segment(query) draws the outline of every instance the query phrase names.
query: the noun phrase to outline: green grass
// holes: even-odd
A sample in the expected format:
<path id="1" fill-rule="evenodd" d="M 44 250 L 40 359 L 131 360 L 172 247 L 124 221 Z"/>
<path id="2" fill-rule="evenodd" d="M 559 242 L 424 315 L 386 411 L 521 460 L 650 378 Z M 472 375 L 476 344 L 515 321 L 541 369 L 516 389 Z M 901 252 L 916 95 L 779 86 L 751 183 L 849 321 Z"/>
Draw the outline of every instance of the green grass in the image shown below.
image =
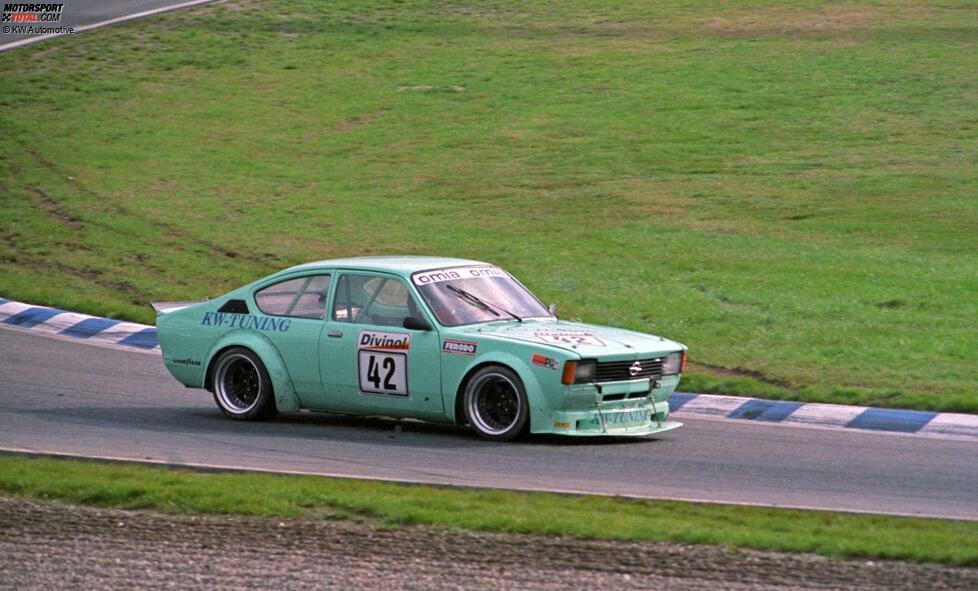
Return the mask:
<path id="1" fill-rule="evenodd" d="M 0 494 L 88 505 L 181 512 L 320 519 L 367 519 L 389 526 L 416 524 L 481 531 L 569 536 L 593 539 L 677 542 L 821 554 L 832 557 L 864 557 L 912 560 L 978 566 L 978 523 L 970 522 L 660 501 L 630 500 L 622 498 L 440 488 L 349 479 L 224 473 L 212 474 L 130 465 L 0 456 Z"/>
<path id="2" fill-rule="evenodd" d="M 684 389 L 978 413 L 978 347 L 974 347 L 978 301 L 978 6 L 973 2 L 893 3 L 667 2 L 341 2 L 299 1 L 256 4 L 245 1 L 204 6 L 3 53 L 0 65 L 0 295 L 151 323 L 150 300 L 210 297 L 293 263 L 345 255 L 420 253 L 480 258 L 506 266 L 565 316 L 649 331 L 687 343 L 693 363 Z"/>

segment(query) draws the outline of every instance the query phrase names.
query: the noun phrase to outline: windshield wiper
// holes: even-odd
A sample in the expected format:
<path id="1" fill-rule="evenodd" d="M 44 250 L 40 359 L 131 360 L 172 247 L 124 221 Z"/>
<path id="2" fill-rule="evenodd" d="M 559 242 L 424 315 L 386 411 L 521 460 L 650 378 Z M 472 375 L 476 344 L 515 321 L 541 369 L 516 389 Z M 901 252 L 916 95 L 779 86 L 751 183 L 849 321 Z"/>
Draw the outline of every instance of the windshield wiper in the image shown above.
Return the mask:
<path id="1" fill-rule="evenodd" d="M 522 318 L 511 312 L 495 304 L 490 303 L 467 291 L 460 289 L 449 284 L 446 284 L 446 288 L 457 294 L 460 298 L 489 312 L 498 317 L 500 314 L 491 308 L 495 308 L 505 313 L 520 322 L 522 322 Z"/>
<path id="2" fill-rule="evenodd" d="M 462 290 L 451 285 L 446 285 L 447 288 L 457 294 L 463 300 L 498 317 L 499 313 L 492 309 L 489 304 L 469 292 Z"/>

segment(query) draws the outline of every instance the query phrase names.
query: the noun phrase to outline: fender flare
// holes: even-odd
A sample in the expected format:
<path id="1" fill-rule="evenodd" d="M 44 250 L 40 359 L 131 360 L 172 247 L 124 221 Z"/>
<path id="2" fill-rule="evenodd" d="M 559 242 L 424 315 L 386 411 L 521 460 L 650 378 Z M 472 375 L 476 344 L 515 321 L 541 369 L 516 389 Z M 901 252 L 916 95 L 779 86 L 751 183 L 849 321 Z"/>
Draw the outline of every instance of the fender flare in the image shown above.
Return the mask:
<path id="1" fill-rule="evenodd" d="M 461 406 L 464 393 L 464 388 L 473 373 L 484 366 L 491 365 L 502 365 L 514 371 L 522 382 L 526 395 L 530 413 L 530 431 L 537 431 L 541 420 L 545 423 L 549 416 L 550 409 L 540 384 L 529 364 L 513 354 L 499 351 L 492 351 L 473 360 L 462 373 L 462 377 L 453 389 L 449 389 L 446 394 L 452 398 L 444 400 L 446 411 L 452 413 L 451 419 L 458 423 L 464 422 L 465 416 Z"/>
<path id="2" fill-rule="evenodd" d="M 280 412 L 285 412 L 299 410 L 300 403 L 284 361 L 272 343 L 264 336 L 245 330 L 234 330 L 222 336 L 211 348 L 206 358 L 204 379 L 206 385 L 209 378 L 213 361 L 220 352 L 230 347 L 238 346 L 246 348 L 258 355 L 264 365 L 272 383 L 276 408 Z"/>

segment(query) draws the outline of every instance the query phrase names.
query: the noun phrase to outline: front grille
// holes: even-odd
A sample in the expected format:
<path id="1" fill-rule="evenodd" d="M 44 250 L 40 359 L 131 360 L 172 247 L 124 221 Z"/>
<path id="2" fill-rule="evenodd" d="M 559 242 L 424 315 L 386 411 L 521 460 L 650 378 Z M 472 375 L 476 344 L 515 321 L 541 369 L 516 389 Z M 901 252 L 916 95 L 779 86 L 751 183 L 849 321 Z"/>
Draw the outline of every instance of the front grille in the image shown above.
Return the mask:
<path id="1" fill-rule="evenodd" d="M 641 364 L 641 370 L 635 375 L 630 374 L 630 368 L 637 361 L 614 361 L 598 362 L 595 371 L 595 382 L 606 382 L 632 380 L 647 378 L 654 379 L 661 377 L 664 358 L 650 358 L 638 360 Z"/>

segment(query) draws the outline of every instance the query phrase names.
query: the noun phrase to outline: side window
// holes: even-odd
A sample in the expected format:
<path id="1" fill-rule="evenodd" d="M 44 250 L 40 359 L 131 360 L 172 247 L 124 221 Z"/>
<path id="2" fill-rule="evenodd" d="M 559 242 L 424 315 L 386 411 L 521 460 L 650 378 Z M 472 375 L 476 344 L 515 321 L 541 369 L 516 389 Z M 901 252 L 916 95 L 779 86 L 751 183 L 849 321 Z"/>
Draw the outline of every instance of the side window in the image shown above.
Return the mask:
<path id="1" fill-rule="evenodd" d="M 386 326 L 403 326 L 404 319 L 412 315 L 417 315 L 417 307 L 402 280 L 382 276 L 345 274 L 339 278 L 336 294 L 334 300 L 333 319 L 337 321 Z"/>
<path id="2" fill-rule="evenodd" d="M 315 319 L 323 319 L 325 315 L 325 304 L 330 284 L 331 275 L 315 275 L 288 280 L 274 284 L 256 292 L 254 297 L 258 308 L 266 314 L 280 316 L 288 316 Z"/>
<path id="3" fill-rule="evenodd" d="M 401 281 L 379 277 L 373 277 L 364 283 L 364 289 L 371 293 L 377 291 L 375 302 L 379 304 L 389 306 L 407 306 L 408 296 L 407 290 L 405 286 Z"/>

